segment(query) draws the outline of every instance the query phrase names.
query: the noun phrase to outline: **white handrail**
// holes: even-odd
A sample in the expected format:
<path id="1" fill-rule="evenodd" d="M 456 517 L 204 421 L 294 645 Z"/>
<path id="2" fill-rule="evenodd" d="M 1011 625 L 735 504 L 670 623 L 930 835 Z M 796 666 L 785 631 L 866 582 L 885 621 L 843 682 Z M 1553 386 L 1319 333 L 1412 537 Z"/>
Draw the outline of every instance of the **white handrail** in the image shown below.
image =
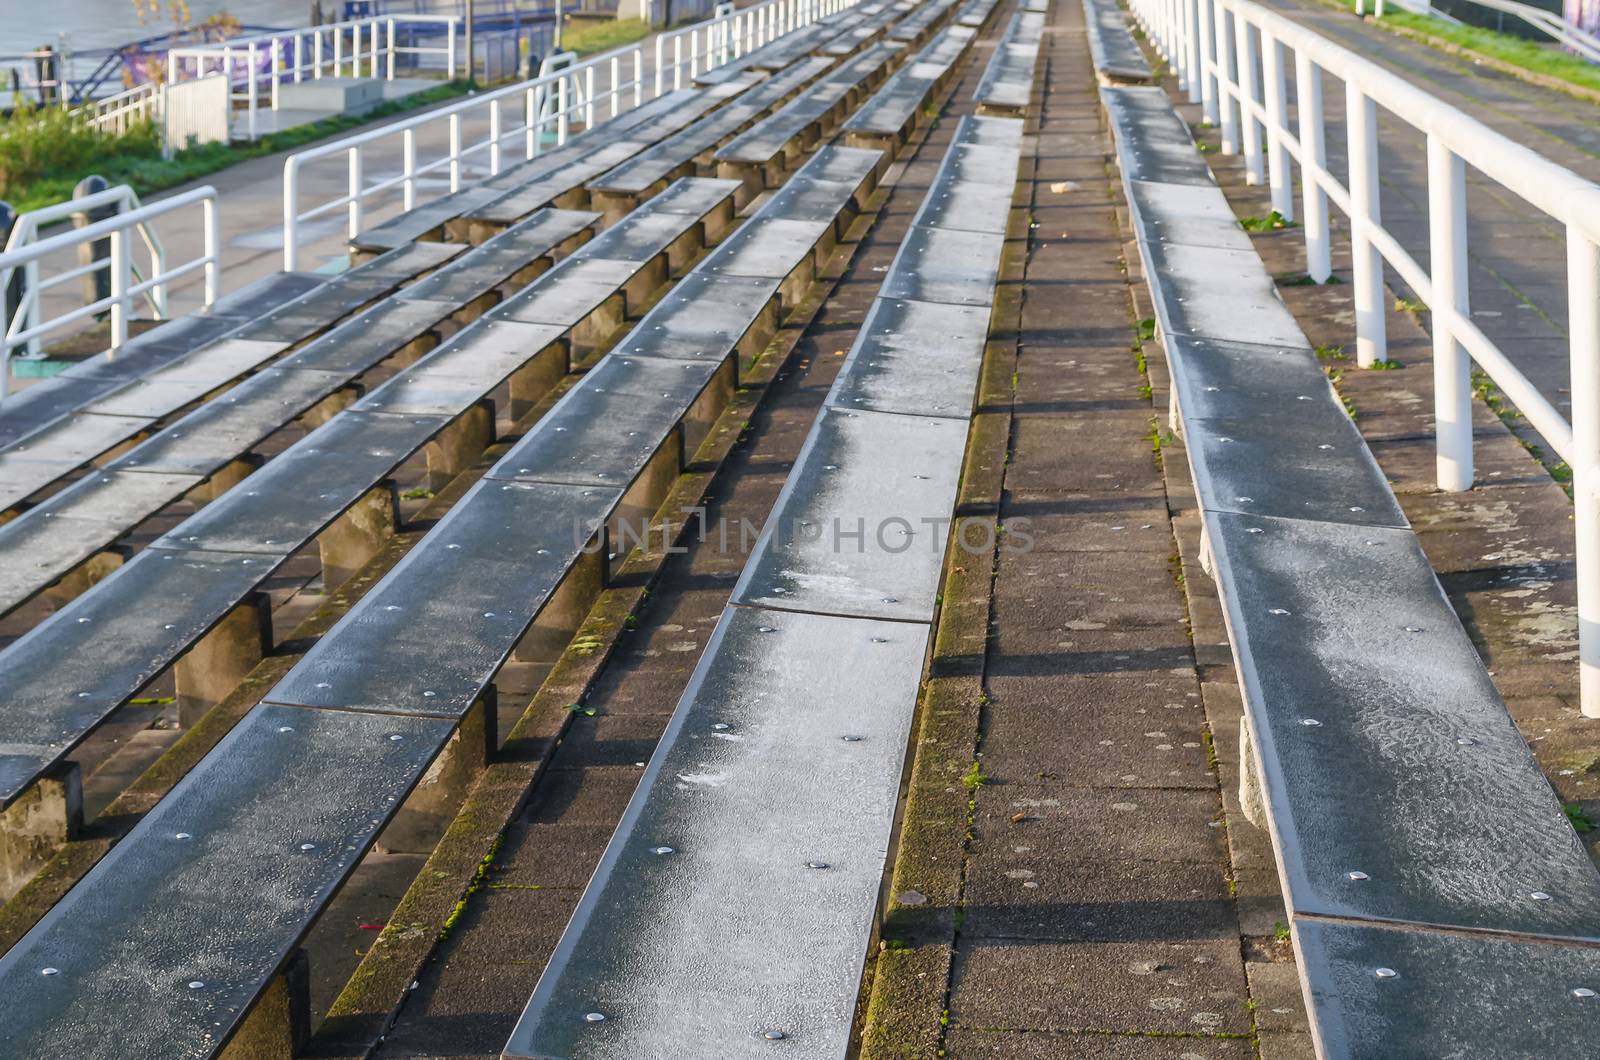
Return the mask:
<path id="1" fill-rule="evenodd" d="M 149 301 L 158 318 L 166 316 L 166 285 L 198 270 L 205 271 L 204 304 L 210 306 L 219 295 L 220 249 L 216 190 L 207 185 L 143 206 L 125 185 L 19 216 L 5 250 L 0 252 L 0 292 L 7 291 L 18 268 L 24 271 L 23 297 L 8 321 L 0 349 L 0 398 L 9 392 L 10 362 L 17 347 L 37 348 L 39 338 L 70 324 L 109 310 L 111 326 L 110 354 L 126 344 L 133 306 L 142 296 Z M 163 247 L 149 225 L 156 218 L 199 203 L 203 212 L 204 249 L 200 255 L 169 269 Z M 110 272 L 110 295 L 40 323 L 42 292 L 63 282 L 104 270 Z M 49 257 L 103 239 L 109 240 L 109 257 L 71 268 L 40 280 L 40 263 Z M 112 217 L 43 239 L 34 239 L 40 225 L 72 214 L 113 205 L 131 206 Z M 133 265 L 128 238 L 134 231 L 142 237 L 151 255 L 150 275 L 141 277 Z"/>
<path id="2" fill-rule="evenodd" d="M 284 166 L 284 268 L 293 271 L 299 264 L 300 223 L 345 208 L 348 215 L 348 234 L 353 238 L 362 230 L 364 201 L 399 186 L 405 210 L 417 206 L 420 176 L 448 169 L 448 191 L 461 190 L 463 160 L 485 153 L 490 175 L 500 172 L 519 139 L 523 158 L 532 159 L 541 152 L 546 131 L 552 131 L 557 144 L 565 143 L 574 124 L 587 128 L 647 101 L 644 45 L 628 45 L 561 68 L 542 71 L 540 76 L 289 155 Z M 654 99 L 671 90 L 687 87 L 697 76 L 793 30 L 854 5 L 859 0 L 764 0 L 757 4 L 654 37 Z M 347 193 L 300 210 L 300 173 L 310 163 L 336 155 L 345 158 Z M 365 152 L 379 143 L 395 145 L 401 168 L 399 175 L 368 182 Z M 420 164 L 417 159 L 417 134 L 422 128 L 448 128 L 448 148 L 443 156 Z M 488 132 L 481 140 L 463 142 L 463 122 L 487 120 Z M 516 125 L 504 120 L 508 105 L 520 112 Z"/>
<path id="3" fill-rule="evenodd" d="M 228 39 L 219 42 L 174 48 L 168 52 L 168 81 L 195 80 L 216 72 L 227 77 L 232 101 L 245 109 L 248 138 L 257 138 L 259 109 L 265 104 L 270 110 L 280 110 L 280 85 L 325 77 L 366 76 L 395 80 L 399 55 L 441 55 L 447 76 L 453 80 L 460 65 L 458 58 L 460 16 L 394 14 L 367 17 Z M 399 28 L 406 26 L 431 26 L 444 35 L 445 43 L 437 46 L 399 44 Z"/>
<path id="4" fill-rule="evenodd" d="M 1431 310 L 1438 486 L 1445 490 L 1468 490 L 1474 482 L 1470 366 L 1475 361 L 1570 467 L 1573 475 L 1581 708 L 1586 717 L 1600 717 L 1600 187 L 1499 133 L 1386 69 L 1251 0 L 1133 0 L 1133 8 L 1152 42 L 1171 64 L 1190 100 L 1203 105 L 1206 118 L 1220 125 L 1223 154 L 1244 153 L 1248 183 L 1270 185 L 1273 208 L 1286 218 L 1295 216 L 1290 159 L 1300 166 L 1308 274 L 1320 284 L 1330 276 L 1328 203 L 1344 211 L 1350 221 L 1358 365 L 1368 368 L 1386 357 L 1383 264 L 1391 266 Z M 1561 224 L 1566 230 L 1572 406 L 1569 422 L 1472 320 L 1469 306 L 1465 174 L 1469 166 Z M 1426 135 L 1430 268 L 1423 267 L 1381 223 L 1377 107 Z M 1345 85 L 1349 171 L 1346 184 L 1326 166 L 1322 75 L 1336 76 Z M 1292 51 L 1297 103 L 1296 125 L 1289 124 L 1287 51 Z"/>

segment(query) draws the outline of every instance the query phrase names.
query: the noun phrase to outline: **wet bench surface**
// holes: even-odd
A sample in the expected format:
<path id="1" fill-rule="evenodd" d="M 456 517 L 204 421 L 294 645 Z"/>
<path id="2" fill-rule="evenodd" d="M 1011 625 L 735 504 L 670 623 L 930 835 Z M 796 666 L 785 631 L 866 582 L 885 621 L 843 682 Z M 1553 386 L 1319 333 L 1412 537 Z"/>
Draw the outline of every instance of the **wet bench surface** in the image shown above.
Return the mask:
<path id="1" fill-rule="evenodd" d="M 141 614 L 140 573 L 157 565 L 162 549 L 206 550 L 287 558 L 312 540 L 422 448 L 465 415 L 516 371 L 558 345 L 577 323 L 541 324 L 505 319 L 490 313 L 268 462 L 241 485 L 195 513 L 119 569 L 0 653 L 0 668 L 24 667 L 2 695 L 17 708 L 0 707 L 0 744 L 28 745 L 35 777 L 64 757 L 101 719 L 218 623 L 239 600 L 196 599 L 183 623 L 142 623 L 124 638 L 140 665 L 105 665 L 99 676 L 99 693 L 90 701 L 76 698 L 77 671 L 66 656 L 91 625 L 77 620 L 102 611 Z M 638 249 L 609 287 L 588 293 L 590 313 L 646 266 Z M 686 180 L 707 213 L 733 193 L 731 182 Z M 680 209 L 666 214 L 676 220 L 676 230 L 655 232 L 658 253 L 699 223 L 699 214 Z M 566 261 L 600 261 L 611 243 L 596 240 L 582 246 Z M 559 266 L 536 279 L 527 290 L 559 289 L 563 274 Z M 14 800 L 24 788 L 15 784 L 0 788 L 0 805 Z M 670 192 L 661 197 L 665 207 L 687 207 L 688 199 Z M 591 224 L 592 214 L 565 217 L 567 230 Z M 638 212 L 634 223 L 651 221 L 657 210 L 650 206 Z M 625 236 L 632 224 L 626 221 L 611 230 Z M 70 723 L 60 717 L 67 705 L 74 709 Z M 560 370 L 570 367 L 562 349 Z"/>
<path id="2" fill-rule="evenodd" d="M 805 56 L 799 58 L 785 69 L 682 131 L 604 173 L 588 185 L 591 192 L 636 195 L 644 192 L 715 148 L 833 66 L 833 60 L 821 57 Z"/>
<path id="3" fill-rule="evenodd" d="M 1020 114 L 1026 112 L 1031 98 L 1044 24 L 1044 14 L 1025 10 L 1015 13 L 998 43 L 974 96 L 980 113 Z"/>
<path id="4" fill-rule="evenodd" d="M 319 641 L 315 649 L 60 903 L 0 961 L 0 987 L 17 1016 L 0 1025 L 0 1050 L 21 1058 L 92 1052 L 103 1039 L 103 1022 L 77 1018 L 88 1007 L 127 1032 L 117 1042 L 124 1056 L 213 1056 L 454 731 L 465 707 L 489 694 L 498 665 L 546 604 L 561 570 L 572 568 L 622 489 L 507 479 L 544 445 L 532 432 L 520 439 L 419 544 Z M 855 168 L 863 184 L 876 172 L 876 152 L 828 149 L 821 163 Z M 672 338 L 641 321 L 627 344 L 641 348 Z M 677 419 L 661 415 L 635 426 L 665 440 L 677 429 Z M 856 189 L 841 182 L 840 209 Z M 720 358 L 730 360 L 736 342 L 730 341 Z M 383 713 L 365 708 L 382 696 Z M 315 699 L 317 707 L 280 700 Z"/>
<path id="5" fill-rule="evenodd" d="M 915 303 L 892 292 L 925 263 L 905 249 L 897 256 L 664 735 L 507 1047 L 507 1057 L 750 1056 L 844 1057 L 850 1048 L 861 970 L 877 906 L 988 329 L 996 272 L 985 264 L 973 270 L 960 302 Z M 952 149 L 1007 144 L 1013 177 L 1020 151 L 1020 121 L 965 118 Z M 973 222 L 989 261 L 999 262 L 1011 197 L 993 194 L 1005 170 L 983 173 L 991 216 Z M 946 166 L 913 222 L 918 230 L 936 220 L 937 195 L 959 170 Z M 914 402 L 930 389 L 951 395 L 952 405 L 937 413 Z M 835 547 L 834 532 L 854 533 L 861 521 L 861 546 Z"/>
<path id="6" fill-rule="evenodd" d="M 889 79 L 842 127 L 852 142 L 862 142 L 867 138 L 881 137 L 902 140 L 917 121 L 927 100 L 946 83 L 976 37 L 975 31 L 967 27 L 952 26 L 941 33 Z"/>
<path id="7" fill-rule="evenodd" d="M 455 313 L 592 228 L 598 219 L 593 213 L 549 210 L 490 242 L 445 262 L 439 269 L 196 409 L 107 465 L 110 470 L 169 475 L 165 491 L 118 476 L 90 475 L 0 526 L 0 551 L 27 556 L 26 565 L 0 571 L 0 613 L 19 605 L 134 526 L 248 452 L 263 439 L 431 330 Z M 93 425 L 108 417 L 98 414 L 68 421 L 75 426 Z M 197 389 L 209 391 L 215 372 Z"/>
<path id="8" fill-rule="evenodd" d="M 1182 429 L 1243 693 L 1252 759 L 1240 767 L 1259 776 L 1320 1052 L 1331 1057 L 1391 1055 L 1558 1056 L 1600 1029 L 1600 1011 L 1586 1003 L 1600 983 L 1600 873 L 1596 872 L 1511 718 L 1365 443 L 1340 405 L 1316 358 L 1159 88 L 1102 88 L 1173 383 L 1176 425 Z"/>
<path id="9" fill-rule="evenodd" d="M 794 99 L 717 151 L 715 157 L 719 162 L 765 164 L 783 155 L 807 129 L 816 126 L 880 73 L 899 51 L 900 45 L 875 44 L 826 75 Z"/>
<path id="10" fill-rule="evenodd" d="M 94 400 L 238 329 L 244 324 L 329 281 L 327 276 L 298 272 L 278 272 L 222 297 L 210 307 L 163 323 L 133 337 L 112 356 L 100 356 L 70 368 L 49 379 L 10 396 L 0 403 L 0 452 Z"/>
<path id="11" fill-rule="evenodd" d="M 1093 65 L 1100 76 L 1110 82 L 1143 84 L 1152 81 L 1152 71 L 1134 39 L 1121 9 L 1114 0 L 1083 0 L 1088 39 Z"/>
<path id="12" fill-rule="evenodd" d="M 328 328 L 362 306 L 383 297 L 416 274 L 438 266 L 464 249 L 456 245 L 435 244 L 401 249 L 346 272 L 232 330 L 228 335 L 203 345 L 77 407 L 0 454 L 0 510 L 8 509 L 108 450 L 148 429 L 157 421 L 271 361 L 296 344 Z"/>

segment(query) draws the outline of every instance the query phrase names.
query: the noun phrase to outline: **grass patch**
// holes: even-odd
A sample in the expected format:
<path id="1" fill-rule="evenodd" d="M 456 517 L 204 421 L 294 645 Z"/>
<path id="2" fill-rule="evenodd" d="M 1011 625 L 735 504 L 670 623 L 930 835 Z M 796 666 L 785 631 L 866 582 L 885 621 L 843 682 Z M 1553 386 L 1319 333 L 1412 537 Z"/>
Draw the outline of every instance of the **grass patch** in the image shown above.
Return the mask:
<path id="1" fill-rule="evenodd" d="M 570 25 L 562 28 L 562 50 L 574 52 L 580 56 L 586 56 L 606 51 L 639 41 L 650 34 L 650 24 L 642 19 L 624 20 L 611 19 Z"/>
<path id="2" fill-rule="evenodd" d="M 1394 308 L 1398 311 L 1419 314 L 1427 312 L 1427 306 L 1419 300 L 1403 297 L 1397 297 L 1394 302 Z"/>
<path id="3" fill-rule="evenodd" d="M 1277 211 L 1273 210 L 1263 217 L 1249 216 L 1240 218 L 1239 222 L 1241 227 L 1248 232 L 1263 232 L 1286 229 L 1295 226 L 1295 222 L 1290 221 L 1285 218 Z"/>
<path id="4" fill-rule="evenodd" d="M 966 773 L 962 776 L 961 781 L 969 790 L 975 791 L 990 779 L 983 773 L 979 762 L 974 760 Z"/>
<path id="5" fill-rule="evenodd" d="M 44 108 L 0 122 L 0 193 L 21 213 L 70 199 L 78 181 L 94 173 L 104 177 L 113 185 L 127 184 L 142 196 L 192 181 L 237 163 L 303 145 L 360 126 L 466 94 L 468 87 L 465 81 L 447 82 L 405 99 L 386 102 L 359 116 L 338 116 L 265 136 L 256 142 L 236 145 L 217 143 L 196 146 L 176 152 L 172 159 L 161 159 L 152 128 L 147 141 L 126 137 L 103 137 L 89 130 L 70 131 L 73 124 L 60 109 Z M 43 157 L 39 139 L 56 138 L 75 141 L 51 148 L 50 162 L 42 169 L 28 160 Z M 12 153 L 30 166 L 12 169 Z"/>
<path id="6" fill-rule="evenodd" d="M 1565 814 L 1575 830 L 1581 833 L 1594 830 L 1595 824 L 1587 815 L 1578 803 L 1567 803 L 1562 805 Z"/>
<path id="7" fill-rule="evenodd" d="M 1391 23 L 1423 35 L 1447 42 L 1533 73 L 1559 80 L 1593 91 L 1600 91 L 1600 70 L 1582 58 L 1559 51 L 1556 47 L 1475 27 L 1453 25 L 1431 17 L 1400 11 L 1389 11 L 1379 23 Z"/>

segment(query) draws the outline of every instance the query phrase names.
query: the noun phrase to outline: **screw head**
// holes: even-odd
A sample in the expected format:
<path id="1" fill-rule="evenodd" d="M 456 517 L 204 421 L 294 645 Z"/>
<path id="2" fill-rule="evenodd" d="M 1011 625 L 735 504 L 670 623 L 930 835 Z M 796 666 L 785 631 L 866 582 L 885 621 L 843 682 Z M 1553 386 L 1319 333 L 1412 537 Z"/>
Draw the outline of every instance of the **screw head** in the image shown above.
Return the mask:
<path id="1" fill-rule="evenodd" d="M 191 981 L 187 984 L 190 990 L 199 990 L 204 988 L 206 984 L 202 981 L 197 980 Z"/>
<path id="2" fill-rule="evenodd" d="M 821 861 L 806 861 L 806 867 L 815 870 L 823 870 L 829 868 L 829 864 Z"/>
<path id="3" fill-rule="evenodd" d="M 1271 608 L 1268 613 L 1277 616 L 1286 616 L 1291 614 L 1288 610 L 1281 608 Z"/>
<path id="4" fill-rule="evenodd" d="M 783 1040 L 787 1037 L 784 1031 L 774 1029 L 763 1032 L 763 1039 L 772 1041 Z"/>
<path id="5" fill-rule="evenodd" d="M 1398 978 L 1398 972 L 1391 968 L 1385 967 L 1377 967 L 1374 973 L 1377 978 L 1384 979 Z"/>
<path id="6" fill-rule="evenodd" d="M 1592 998 L 1596 996 L 1596 991 L 1592 989 L 1584 987 L 1573 988 L 1571 993 L 1574 997 L 1582 999 L 1585 998 Z"/>
<path id="7" fill-rule="evenodd" d="M 675 852 L 673 847 L 667 846 L 658 846 L 651 848 L 651 853 L 660 856 L 669 855 Z"/>
<path id="8" fill-rule="evenodd" d="M 1346 873 L 1346 876 L 1349 880 L 1357 882 L 1365 881 L 1370 879 L 1369 875 L 1363 871 L 1353 870 Z"/>
<path id="9" fill-rule="evenodd" d="M 60 974 L 60 969 L 53 967 L 46 967 L 41 969 L 39 974 L 46 977 L 55 976 Z"/>
<path id="10" fill-rule="evenodd" d="M 602 1013 L 597 1011 L 593 1011 L 585 1014 L 583 1018 L 586 1022 L 595 1023 L 604 1022 L 607 1017 Z"/>
<path id="11" fill-rule="evenodd" d="M 1530 893 L 1530 897 L 1536 901 L 1547 901 L 1551 900 L 1551 895 L 1542 891 L 1534 891 Z"/>
<path id="12" fill-rule="evenodd" d="M 1323 723 L 1318 720 L 1319 719 L 1309 718 L 1302 718 L 1300 722 L 1302 726 L 1310 728 L 1321 727 Z"/>

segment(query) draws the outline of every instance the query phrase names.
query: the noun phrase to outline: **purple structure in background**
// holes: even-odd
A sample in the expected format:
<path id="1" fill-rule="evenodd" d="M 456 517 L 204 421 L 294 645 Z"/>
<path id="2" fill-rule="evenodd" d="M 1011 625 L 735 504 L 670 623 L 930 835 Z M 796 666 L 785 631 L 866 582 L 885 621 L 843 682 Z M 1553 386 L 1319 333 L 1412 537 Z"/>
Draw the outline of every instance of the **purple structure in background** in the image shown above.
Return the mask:
<path id="1" fill-rule="evenodd" d="M 1569 25 L 1593 33 L 1600 33 L 1600 0 L 1564 0 L 1564 19 Z"/>

